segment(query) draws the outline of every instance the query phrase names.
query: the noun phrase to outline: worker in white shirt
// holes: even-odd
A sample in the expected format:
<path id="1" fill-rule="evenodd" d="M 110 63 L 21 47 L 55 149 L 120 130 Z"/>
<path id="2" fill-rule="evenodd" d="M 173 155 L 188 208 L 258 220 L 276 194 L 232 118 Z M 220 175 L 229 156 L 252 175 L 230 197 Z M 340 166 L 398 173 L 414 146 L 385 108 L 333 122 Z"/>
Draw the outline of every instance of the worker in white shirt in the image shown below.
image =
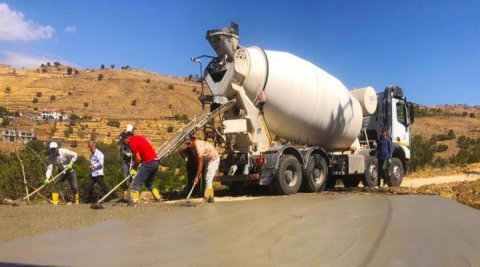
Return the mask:
<path id="1" fill-rule="evenodd" d="M 83 200 L 84 204 L 88 202 L 93 190 L 95 183 L 99 185 L 104 194 L 108 194 L 108 189 L 104 181 L 104 156 L 102 152 L 97 148 L 97 144 L 93 141 L 89 141 L 88 146 L 89 150 L 91 151 L 90 164 L 91 173 L 85 189 L 85 194 Z"/>
<path id="2" fill-rule="evenodd" d="M 54 191 L 52 194 L 52 201 L 54 205 L 58 205 L 59 199 L 59 193 L 61 189 L 61 186 L 65 180 L 68 180 L 74 195 L 74 203 L 77 204 L 79 203 L 79 198 L 78 189 L 75 170 L 73 168 L 73 164 L 77 158 L 77 153 L 64 148 L 60 148 L 56 142 L 51 142 L 49 146 L 50 150 L 50 154 L 46 174 L 46 178 L 44 184 L 50 183 L 50 178 L 52 175 L 54 165 L 56 165 L 59 173 L 65 171 L 65 172 L 59 179 L 55 181 L 54 187 Z"/>

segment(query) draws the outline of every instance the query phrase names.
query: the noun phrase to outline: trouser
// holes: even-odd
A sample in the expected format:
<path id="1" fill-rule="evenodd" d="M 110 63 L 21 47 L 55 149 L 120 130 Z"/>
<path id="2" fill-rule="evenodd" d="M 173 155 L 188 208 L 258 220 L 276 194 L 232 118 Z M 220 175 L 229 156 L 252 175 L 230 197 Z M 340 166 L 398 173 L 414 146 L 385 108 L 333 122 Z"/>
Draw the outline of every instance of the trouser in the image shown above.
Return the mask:
<path id="1" fill-rule="evenodd" d="M 155 176 L 158 171 L 159 165 L 159 161 L 155 160 L 152 161 L 148 163 L 142 162 L 139 168 L 138 169 L 133 181 L 133 185 L 132 190 L 135 191 L 139 191 L 142 184 L 145 183 L 146 187 L 150 190 L 154 189 L 153 181 Z"/>
<path id="2" fill-rule="evenodd" d="M 54 185 L 54 192 L 58 193 L 61 189 L 61 187 L 64 181 L 67 180 L 69 181 L 73 194 L 77 194 L 78 193 L 78 189 L 76 175 L 75 169 L 74 171 L 73 169 L 69 171 L 67 170 L 65 174 L 64 174 L 57 180 L 56 181 Z"/>
<path id="3" fill-rule="evenodd" d="M 93 190 L 95 184 L 97 182 L 104 194 L 107 194 L 109 190 L 108 190 L 107 186 L 104 181 L 104 176 L 102 175 L 98 176 L 94 176 L 96 177 L 90 176 L 90 177 L 85 188 L 84 202 L 87 202 Z"/>
<path id="4" fill-rule="evenodd" d="M 208 161 L 207 169 L 206 172 L 205 176 L 206 188 L 209 189 L 213 187 L 213 182 L 214 178 L 219 166 L 220 159 L 219 158 L 217 159 Z"/>
<path id="5" fill-rule="evenodd" d="M 378 159 L 378 168 L 379 173 L 378 178 L 378 185 L 381 186 L 381 181 L 383 177 L 384 180 L 384 185 L 386 182 L 386 176 L 387 160 L 383 159 Z"/>
<path id="6" fill-rule="evenodd" d="M 131 174 L 129 173 L 130 169 L 131 162 L 129 159 L 128 161 L 124 160 L 122 162 L 122 169 L 123 177 L 126 177 Z M 122 186 L 124 190 L 128 190 L 129 186 L 133 179 L 131 178 L 129 178 Z"/>

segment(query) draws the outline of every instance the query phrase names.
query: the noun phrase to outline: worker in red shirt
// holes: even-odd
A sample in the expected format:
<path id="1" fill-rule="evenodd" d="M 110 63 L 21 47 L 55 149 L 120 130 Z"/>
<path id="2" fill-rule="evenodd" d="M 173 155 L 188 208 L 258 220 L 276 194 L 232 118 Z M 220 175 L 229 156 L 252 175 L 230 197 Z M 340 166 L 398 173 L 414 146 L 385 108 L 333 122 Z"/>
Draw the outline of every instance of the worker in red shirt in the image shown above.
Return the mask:
<path id="1" fill-rule="evenodd" d="M 141 185 L 145 182 L 145 185 L 152 193 L 156 201 L 160 201 L 161 197 L 158 189 L 154 187 L 153 181 L 159 167 L 159 161 L 156 153 L 154 149 L 147 139 L 138 135 L 134 135 L 130 132 L 127 132 L 123 140 L 124 144 L 130 147 L 134 163 L 130 172 L 130 173 L 134 178 L 132 188 L 130 195 L 131 205 L 135 205 L 139 200 L 139 193 Z"/>

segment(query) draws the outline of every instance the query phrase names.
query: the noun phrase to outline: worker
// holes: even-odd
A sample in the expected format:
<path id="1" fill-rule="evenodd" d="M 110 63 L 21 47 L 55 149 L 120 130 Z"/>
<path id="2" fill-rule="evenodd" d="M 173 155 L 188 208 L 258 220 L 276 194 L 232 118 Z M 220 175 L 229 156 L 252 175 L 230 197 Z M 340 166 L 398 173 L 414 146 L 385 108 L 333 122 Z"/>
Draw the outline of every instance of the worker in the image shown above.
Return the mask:
<path id="1" fill-rule="evenodd" d="M 133 135 L 133 125 L 129 124 L 128 123 L 125 129 L 119 136 L 119 149 L 120 153 L 122 156 L 122 166 L 121 166 L 123 174 L 123 177 L 127 177 L 131 168 L 132 164 L 132 154 L 129 146 L 124 144 L 123 140 L 126 136 L 127 133 L 132 133 Z M 124 200 L 128 199 L 128 191 L 129 186 L 133 179 L 129 178 L 123 185 L 124 193 Z"/>
<path id="2" fill-rule="evenodd" d="M 186 136 L 185 139 L 185 143 L 194 153 L 197 159 L 197 172 L 194 179 L 194 184 L 197 184 L 200 180 L 201 175 L 205 164 L 207 170 L 205 175 L 206 187 L 204 193 L 204 198 L 206 202 L 210 203 L 214 202 L 214 198 L 213 181 L 215 175 L 218 169 L 220 158 L 218 153 L 214 147 L 209 143 L 205 141 L 200 140 L 196 140 L 195 136 Z M 205 158 L 206 163 L 203 162 Z"/>
<path id="3" fill-rule="evenodd" d="M 104 194 L 108 194 L 108 189 L 104 181 L 104 156 L 102 152 L 97 148 L 97 144 L 93 141 L 88 141 L 88 147 L 91 152 L 90 161 L 90 167 L 91 173 L 89 179 L 85 188 L 85 193 L 83 201 L 84 203 L 88 202 L 93 190 L 95 183 L 99 185 Z"/>
<path id="4" fill-rule="evenodd" d="M 54 187 L 54 191 L 52 194 L 52 201 L 54 205 L 58 205 L 59 199 L 59 193 L 62 185 L 64 181 L 68 179 L 69 182 L 74 195 L 74 203 L 77 204 L 79 203 L 79 198 L 77 182 L 75 170 L 73 168 L 73 164 L 77 158 L 77 153 L 64 148 L 60 148 L 56 142 L 51 142 L 49 146 L 49 159 L 47 168 L 46 173 L 46 178 L 44 182 L 45 185 L 50 183 L 50 178 L 52 175 L 54 165 L 57 165 L 58 172 L 62 172 L 65 171 L 65 173 L 59 177 L 59 179 L 55 181 Z"/>
<path id="5" fill-rule="evenodd" d="M 145 182 L 145 185 L 152 193 L 156 201 L 161 201 L 161 196 L 157 188 L 154 187 L 153 181 L 159 167 L 159 161 L 156 152 L 148 140 L 141 136 L 135 135 L 131 132 L 126 132 L 125 138 L 123 140 L 125 145 L 129 146 L 131 150 L 134 163 L 130 171 L 133 178 L 133 185 L 131 185 L 132 189 L 130 193 L 130 205 L 133 206 L 139 201 L 139 193 L 141 185 Z"/>
<path id="6" fill-rule="evenodd" d="M 189 192 L 194 184 L 194 180 L 197 173 L 197 158 L 192 150 L 188 147 L 180 151 L 180 155 L 187 161 L 186 166 L 187 175 L 187 179 L 186 194 L 188 195 Z M 192 194 L 193 196 L 197 196 L 200 195 L 200 184 L 193 189 Z"/>
<path id="7" fill-rule="evenodd" d="M 380 140 L 378 141 L 377 150 L 377 155 L 379 172 L 378 181 L 378 186 L 381 186 L 381 180 L 383 177 L 384 181 L 383 185 L 385 186 L 387 177 L 386 176 L 388 172 L 388 168 L 390 163 L 391 163 L 392 153 L 392 142 L 390 138 L 388 136 L 388 131 L 384 129 L 383 129 L 381 133 Z"/>

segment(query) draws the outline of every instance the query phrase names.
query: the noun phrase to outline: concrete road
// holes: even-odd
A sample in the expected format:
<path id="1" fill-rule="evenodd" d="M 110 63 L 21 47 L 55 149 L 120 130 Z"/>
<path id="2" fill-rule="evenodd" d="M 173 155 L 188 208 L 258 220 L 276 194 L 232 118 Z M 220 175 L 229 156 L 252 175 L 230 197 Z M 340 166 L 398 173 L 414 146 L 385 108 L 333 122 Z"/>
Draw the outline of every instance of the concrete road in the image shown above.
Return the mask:
<path id="1" fill-rule="evenodd" d="M 217 203 L 196 208 L 190 208 L 122 221 L 108 221 L 95 226 L 74 231 L 59 231 L 0 244 L 0 264 L 15 263 L 42 265 L 81 266 L 480 266 L 480 211 L 437 196 L 369 196 L 300 194 L 286 197 L 267 197 L 249 201 Z"/>

